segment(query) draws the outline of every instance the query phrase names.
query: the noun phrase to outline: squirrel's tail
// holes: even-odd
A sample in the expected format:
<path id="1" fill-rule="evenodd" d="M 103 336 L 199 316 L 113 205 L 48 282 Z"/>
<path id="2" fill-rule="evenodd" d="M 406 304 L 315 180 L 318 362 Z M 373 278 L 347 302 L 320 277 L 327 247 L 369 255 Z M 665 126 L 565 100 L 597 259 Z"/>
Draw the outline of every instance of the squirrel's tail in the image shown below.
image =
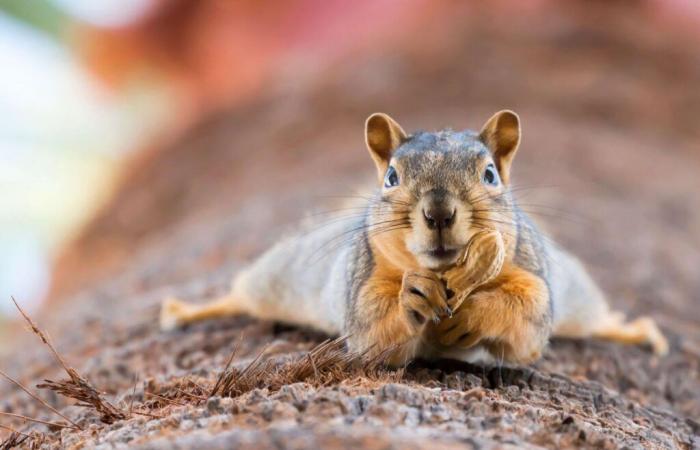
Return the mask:
<path id="1" fill-rule="evenodd" d="M 237 301 L 236 297 L 230 294 L 203 304 L 192 304 L 173 298 L 166 299 L 162 304 L 160 315 L 160 326 L 162 330 L 170 330 L 191 323 L 210 319 L 237 315 L 242 314 L 247 312 L 243 302 Z"/>

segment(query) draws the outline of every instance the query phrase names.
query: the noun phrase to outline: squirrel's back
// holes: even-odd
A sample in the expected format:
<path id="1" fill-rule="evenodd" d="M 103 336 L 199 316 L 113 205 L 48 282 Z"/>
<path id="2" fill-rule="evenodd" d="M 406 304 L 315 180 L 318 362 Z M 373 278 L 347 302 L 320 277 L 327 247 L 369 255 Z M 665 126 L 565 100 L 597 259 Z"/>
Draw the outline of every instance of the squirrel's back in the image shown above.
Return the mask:
<path id="1" fill-rule="evenodd" d="M 295 231 L 277 243 L 234 278 L 231 295 L 245 305 L 245 312 L 260 318 L 274 320 L 286 318 L 289 323 L 301 324 L 332 334 L 341 334 L 346 316 L 346 304 L 336 299 L 350 297 L 364 268 L 371 260 L 364 261 L 360 250 L 366 237 L 366 218 L 363 213 L 357 211 L 351 214 L 340 212 L 336 214 L 317 216 L 308 220 Z"/>
<path id="2" fill-rule="evenodd" d="M 517 206 L 517 201 L 513 200 L 515 213 L 514 215 L 516 239 L 513 261 L 516 265 L 533 273 L 545 280 L 549 291 L 550 312 L 552 319 L 553 333 L 558 336 L 579 337 L 590 336 L 596 325 L 596 318 L 605 317 L 610 310 L 603 294 L 579 260 L 552 240 L 530 217 Z"/>

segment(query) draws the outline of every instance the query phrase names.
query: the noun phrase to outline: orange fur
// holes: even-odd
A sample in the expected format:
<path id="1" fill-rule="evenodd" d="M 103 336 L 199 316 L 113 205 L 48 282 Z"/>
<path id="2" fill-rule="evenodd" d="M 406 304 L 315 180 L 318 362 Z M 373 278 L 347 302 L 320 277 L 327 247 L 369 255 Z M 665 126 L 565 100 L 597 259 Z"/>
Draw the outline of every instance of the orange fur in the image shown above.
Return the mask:
<path id="1" fill-rule="evenodd" d="M 360 320 L 358 324 L 361 329 L 351 335 L 351 340 L 360 348 L 370 349 L 374 352 L 379 352 L 392 347 L 397 347 L 389 363 L 399 365 L 410 360 L 415 352 L 415 332 L 401 308 L 398 298 L 402 285 L 402 272 L 394 266 L 388 263 L 382 255 L 378 253 L 377 262 L 371 275 L 361 290 L 357 300 L 356 311 Z"/>
<path id="2" fill-rule="evenodd" d="M 542 279 L 513 265 L 508 265 L 495 280 L 483 286 L 467 299 L 452 318 L 443 321 L 430 330 L 430 339 L 443 347 L 456 346 L 467 348 L 482 343 L 487 346 L 495 356 L 522 363 L 532 362 L 539 357 L 549 335 L 549 319 L 548 293 L 546 285 Z"/>

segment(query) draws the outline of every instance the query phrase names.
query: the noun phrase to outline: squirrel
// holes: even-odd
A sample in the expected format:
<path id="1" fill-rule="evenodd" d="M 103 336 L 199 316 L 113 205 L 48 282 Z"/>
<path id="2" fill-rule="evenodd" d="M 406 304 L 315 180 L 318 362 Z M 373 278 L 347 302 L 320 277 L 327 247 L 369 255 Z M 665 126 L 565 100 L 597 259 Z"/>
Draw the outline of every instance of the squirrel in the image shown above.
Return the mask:
<path id="1" fill-rule="evenodd" d="M 365 122 L 365 141 L 378 175 L 378 187 L 360 208 L 362 213 L 347 220 L 342 219 L 284 238 L 235 277 L 229 295 L 198 306 L 173 299 L 163 301 L 159 323 L 164 330 L 205 319 L 240 314 L 313 328 L 332 335 L 346 334 L 349 350 L 369 353 L 390 350 L 389 365 L 402 365 L 415 358 L 451 357 L 471 362 L 502 362 L 525 365 L 539 359 L 551 336 L 578 338 L 595 337 L 628 344 L 649 344 L 657 354 L 666 354 L 669 345 L 654 321 L 646 316 L 627 323 L 623 314 L 611 310 L 604 296 L 579 261 L 544 235 L 515 201 L 511 186 L 511 167 L 521 140 L 520 118 L 513 112 L 505 109 L 492 116 L 478 132 L 468 130 L 407 133 L 387 114 L 373 113 Z M 323 243 L 330 243 L 321 265 L 308 262 Z"/>

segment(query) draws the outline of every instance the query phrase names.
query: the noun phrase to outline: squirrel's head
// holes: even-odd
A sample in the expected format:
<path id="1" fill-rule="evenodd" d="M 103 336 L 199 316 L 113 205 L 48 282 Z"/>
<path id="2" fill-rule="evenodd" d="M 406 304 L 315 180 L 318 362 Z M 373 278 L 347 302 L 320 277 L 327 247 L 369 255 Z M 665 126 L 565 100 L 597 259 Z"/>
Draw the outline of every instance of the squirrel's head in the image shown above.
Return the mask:
<path id="1" fill-rule="evenodd" d="M 463 254 L 468 241 L 476 232 L 486 229 L 496 229 L 503 233 L 504 239 L 515 236 L 512 201 L 509 189 L 511 164 L 520 143 L 520 124 L 518 116 L 514 112 L 505 110 L 497 113 L 488 120 L 480 132 L 445 130 L 433 133 L 421 132 L 409 135 L 388 115 L 380 113 L 373 114 L 366 120 L 366 143 L 377 169 L 381 186 L 378 201 L 371 206 L 369 236 L 381 253 L 401 267 L 418 266 L 434 270 L 444 270 L 455 264 Z"/>

